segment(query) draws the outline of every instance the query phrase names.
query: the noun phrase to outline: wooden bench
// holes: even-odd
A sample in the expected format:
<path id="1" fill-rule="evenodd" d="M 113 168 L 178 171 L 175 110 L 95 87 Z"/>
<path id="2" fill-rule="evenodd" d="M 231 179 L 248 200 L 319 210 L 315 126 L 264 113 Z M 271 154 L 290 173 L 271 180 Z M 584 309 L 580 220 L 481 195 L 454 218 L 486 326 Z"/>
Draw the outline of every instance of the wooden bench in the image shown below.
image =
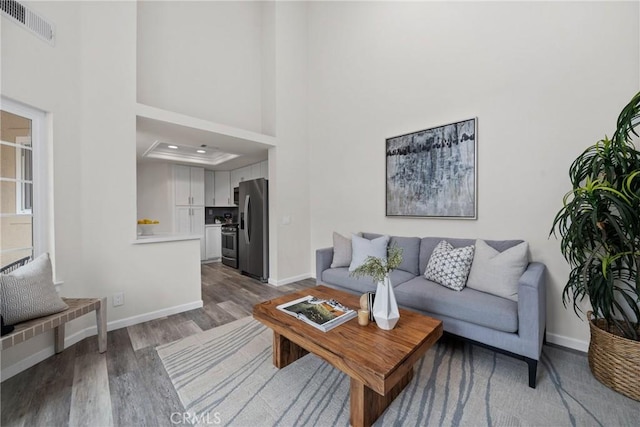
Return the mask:
<path id="1" fill-rule="evenodd" d="M 1 337 L 1 348 L 4 350 L 50 330 L 54 330 L 55 346 L 55 352 L 59 353 L 64 350 L 65 332 L 65 323 L 84 315 L 92 311 L 96 311 L 96 316 L 98 336 L 98 342 L 99 352 L 102 353 L 106 351 L 107 344 L 106 311 L 107 298 L 61 298 L 70 307 L 62 312 L 16 324 L 14 331 L 6 335 Z"/>

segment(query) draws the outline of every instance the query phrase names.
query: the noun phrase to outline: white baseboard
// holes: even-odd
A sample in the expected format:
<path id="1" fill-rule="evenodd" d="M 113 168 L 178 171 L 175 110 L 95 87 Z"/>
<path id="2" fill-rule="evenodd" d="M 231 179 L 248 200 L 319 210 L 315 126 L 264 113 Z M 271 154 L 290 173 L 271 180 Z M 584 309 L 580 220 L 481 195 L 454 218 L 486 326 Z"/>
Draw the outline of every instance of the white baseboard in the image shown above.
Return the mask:
<path id="1" fill-rule="evenodd" d="M 188 303 L 138 315 L 127 318 L 114 321 L 107 323 L 107 331 L 116 330 L 125 327 L 156 319 L 174 314 L 180 313 L 203 307 L 203 300 L 199 300 Z M 88 336 L 97 334 L 97 330 L 96 325 L 86 329 L 92 330 L 92 333 Z"/>
<path id="2" fill-rule="evenodd" d="M 308 273 L 300 275 L 291 277 L 283 279 L 277 280 L 270 278 L 269 277 L 268 283 L 274 286 L 281 286 L 296 282 L 302 280 L 307 279 L 313 277 Z"/>
<path id="3" fill-rule="evenodd" d="M 547 342 L 554 344 L 586 353 L 588 352 L 589 342 L 551 333 L 546 333 Z"/>
<path id="4" fill-rule="evenodd" d="M 200 300 L 189 303 L 171 307 L 164 309 L 113 321 L 107 323 L 107 331 L 110 331 L 152 320 L 187 311 L 203 307 L 203 301 Z M 0 374 L 0 382 L 12 377 L 55 354 L 53 343 L 52 345 L 22 359 L 18 362 L 3 369 Z M 97 335 L 97 327 L 93 325 L 77 332 L 69 336 L 65 337 L 65 349 L 77 343 L 85 338 L 92 336 Z"/>

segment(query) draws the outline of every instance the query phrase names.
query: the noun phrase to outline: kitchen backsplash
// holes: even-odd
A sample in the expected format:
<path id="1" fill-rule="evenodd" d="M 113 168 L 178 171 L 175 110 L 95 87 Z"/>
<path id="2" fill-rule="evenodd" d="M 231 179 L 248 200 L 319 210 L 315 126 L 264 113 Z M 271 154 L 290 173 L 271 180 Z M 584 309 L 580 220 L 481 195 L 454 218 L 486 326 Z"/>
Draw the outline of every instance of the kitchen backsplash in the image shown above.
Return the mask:
<path id="1" fill-rule="evenodd" d="M 216 219 L 220 221 L 220 223 L 224 223 L 224 218 L 225 214 L 231 214 L 233 222 L 238 222 L 238 208 L 232 207 L 205 207 L 205 224 L 212 224 L 216 223 Z"/>

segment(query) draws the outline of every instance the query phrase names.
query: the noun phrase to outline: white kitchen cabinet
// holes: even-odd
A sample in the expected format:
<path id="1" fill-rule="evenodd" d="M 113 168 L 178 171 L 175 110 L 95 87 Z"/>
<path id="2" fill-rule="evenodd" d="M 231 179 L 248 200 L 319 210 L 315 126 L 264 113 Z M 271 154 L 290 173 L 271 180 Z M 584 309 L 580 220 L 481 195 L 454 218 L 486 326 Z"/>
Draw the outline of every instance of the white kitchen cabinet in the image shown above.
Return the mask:
<path id="1" fill-rule="evenodd" d="M 250 166 L 251 170 L 251 175 L 250 173 L 251 178 L 249 179 L 256 179 L 261 178 L 263 177 L 261 171 L 261 164 L 259 163 L 257 163 Z"/>
<path id="2" fill-rule="evenodd" d="M 227 171 L 215 171 L 214 181 L 215 183 L 215 188 L 214 192 L 215 196 L 215 202 L 213 206 L 233 206 L 233 200 L 231 195 L 230 178 L 230 173 Z"/>
<path id="3" fill-rule="evenodd" d="M 268 161 L 264 161 L 260 163 L 261 172 L 261 176 L 260 177 L 267 179 L 268 179 Z"/>
<path id="4" fill-rule="evenodd" d="M 230 188 L 232 192 L 234 188 L 239 186 L 241 169 L 235 169 L 230 172 Z"/>
<path id="5" fill-rule="evenodd" d="M 220 259 L 222 254 L 221 251 L 221 225 L 207 225 L 205 228 L 205 233 L 206 259 L 211 260 Z"/>
<path id="6" fill-rule="evenodd" d="M 242 168 L 231 171 L 231 173 L 235 173 L 236 177 L 234 181 L 234 187 L 236 187 L 243 181 L 248 181 L 251 179 L 253 179 L 251 173 L 251 165 Z"/>
<path id="7" fill-rule="evenodd" d="M 204 206 L 215 206 L 215 175 L 214 171 L 209 170 L 205 170 L 204 174 L 205 182 L 205 195 Z"/>
<path id="8" fill-rule="evenodd" d="M 180 165 L 174 165 L 175 206 L 204 206 L 205 193 L 204 176 L 204 168 L 198 167 L 192 167 Z"/>
<path id="9" fill-rule="evenodd" d="M 201 236 L 200 241 L 201 260 L 204 260 L 206 256 L 205 239 L 205 220 L 204 207 L 175 206 L 175 232 L 179 234 L 192 234 Z"/>

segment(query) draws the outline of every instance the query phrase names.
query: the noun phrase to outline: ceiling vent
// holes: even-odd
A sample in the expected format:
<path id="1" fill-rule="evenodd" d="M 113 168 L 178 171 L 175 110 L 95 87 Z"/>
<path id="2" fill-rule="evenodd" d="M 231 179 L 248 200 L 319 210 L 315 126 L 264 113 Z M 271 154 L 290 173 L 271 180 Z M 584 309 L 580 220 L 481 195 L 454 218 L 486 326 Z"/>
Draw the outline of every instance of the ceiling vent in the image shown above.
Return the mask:
<path id="1" fill-rule="evenodd" d="M 54 25 L 27 6 L 15 0 L 0 0 L 0 7 L 4 16 L 10 18 L 19 25 L 54 46 Z"/>

